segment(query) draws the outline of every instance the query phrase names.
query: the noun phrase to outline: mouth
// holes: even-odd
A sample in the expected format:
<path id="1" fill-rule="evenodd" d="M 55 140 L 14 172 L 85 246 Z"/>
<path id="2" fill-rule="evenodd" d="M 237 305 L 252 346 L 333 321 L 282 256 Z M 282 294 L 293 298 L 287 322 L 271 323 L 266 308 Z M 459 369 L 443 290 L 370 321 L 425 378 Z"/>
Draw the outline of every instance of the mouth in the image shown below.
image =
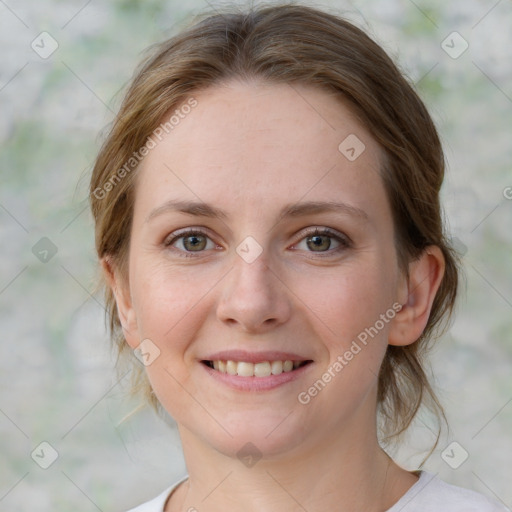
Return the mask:
<path id="1" fill-rule="evenodd" d="M 275 376 L 285 373 L 291 373 L 313 362 L 312 360 L 299 361 L 287 360 L 283 360 L 263 361 L 254 363 L 252 362 L 227 360 L 202 360 L 201 363 L 213 370 L 220 373 L 235 376 L 251 378 L 251 377 L 260 378 Z"/>

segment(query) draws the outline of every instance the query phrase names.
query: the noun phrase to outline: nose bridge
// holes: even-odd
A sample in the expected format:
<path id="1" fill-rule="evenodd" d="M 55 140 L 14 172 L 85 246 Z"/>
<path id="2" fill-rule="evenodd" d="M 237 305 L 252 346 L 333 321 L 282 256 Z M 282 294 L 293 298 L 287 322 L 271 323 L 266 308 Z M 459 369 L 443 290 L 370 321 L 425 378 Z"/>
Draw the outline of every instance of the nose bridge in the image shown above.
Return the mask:
<path id="1" fill-rule="evenodd" d="M 268 250 L 263 251 L 263 247 L 259 250 L 252 247 L 250 242 L 243 241 L 236 249 L 237 254 L 234 258 L 234 267 L 233 276 L 236 287 L 241 289 L 245 288 L 252 289 L 253 292 L 264 292 L 263 295 L 269 295 L 269 288 L 273 286 L 272 282 L 275 277 L 274 271 L 270 267 L 269 254 Z"/>
<path id="2" fill-rule="evenodd" d="M 255 240 L 245 239 L 237 248 L 233 260 L 233 269 L 225 282 L 223 291 L 217 310 L 218 317 L 223 321 L 237 324 L 245 330 L 256 331 L 271 325 L 275 325 L 285 322 L 290 312 L 290 304 L 286 288 L 278 277 L 276 270 L 272 269 L 268 251 L 264 250 L 260 245 L 256 246 Z"/>

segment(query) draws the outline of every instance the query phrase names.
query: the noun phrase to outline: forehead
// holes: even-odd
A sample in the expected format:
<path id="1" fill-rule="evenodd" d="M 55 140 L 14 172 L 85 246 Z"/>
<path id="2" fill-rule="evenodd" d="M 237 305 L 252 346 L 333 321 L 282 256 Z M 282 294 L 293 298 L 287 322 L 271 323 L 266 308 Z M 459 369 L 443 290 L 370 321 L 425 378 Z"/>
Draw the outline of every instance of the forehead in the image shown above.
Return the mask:
<path id="1" fill-rule="evenodd" d="M 199 199 L 232 207 L 237 215 L 241 209 L 258 208 L 268 204 L 279 206 L 303 198 L 310 200 L 347 200 L 362 208 L 382 199 L 383 190 L 379 172 L 381 152 L 377 144 L 348 107 L 338 97 L 314 87 L 294 84 L 273 84 L 229 82 L 194 93 L 197 106 L 180 115 L 179 121 L 148 154 L 141 164 L 136 202 L 156 204 L 175 198 Z"/>

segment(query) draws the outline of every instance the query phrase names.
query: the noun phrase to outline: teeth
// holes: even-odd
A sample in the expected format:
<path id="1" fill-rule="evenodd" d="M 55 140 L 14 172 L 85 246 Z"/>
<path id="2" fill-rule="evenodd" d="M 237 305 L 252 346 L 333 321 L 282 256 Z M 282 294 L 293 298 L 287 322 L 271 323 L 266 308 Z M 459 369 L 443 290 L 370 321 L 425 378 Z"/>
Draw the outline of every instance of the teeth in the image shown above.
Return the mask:
<path id="1" fill-rule="evenodd" d="M 266 361 L 257 363 L 253 363 L 240 361 L 240 362 L 230 360 L 226 361 L 218 360 L 212 362 L 215 370 L 232 375 L 236 375 L 246 377 L 267 377 L 271 375 L 278 375 L 284 372 L 289 372 L 299 367 L 302 362 L 289 360 L 281 361 Z"/>
<path id="2" fill-rule="evenodd" d="M 283 370 L 284 372 L 288 372 L 292 370 L 293 370 L 293 362 L 289 360 L 285 360 L 283 364 Z"/>
<path id="3" fill-rule="evenodd" d="M 254 365 L 253 363 L 243 362 L 238 362 L 236 370 L 237 375 L 239 375 L 245 377 L 249 377 L 254 375 Z"/>
<path id="4" fill-rule="evenodd" d="M 271 373 L 274 375 L 278 375 L 282 373 L 283 371 L 283 365 L 282 361 L 273 361 L 271 364 Z"/>
<path id="5" fill-rule="evenodd" d="M 253 365 L 254 369 L 254 373 L 253 371 L 254 376 L 259 377 L 267 377 L 271 375 L 271 366 L 270 362 L 260 362 L 262 363 L 257 363 Z M 240 364 L 239 362 L 239 368 L 240 366 L 241 362 Z"/>
<path id="6" fill-rule="evenodd" d="M 237 375 L 237 373 L 238 363 L 230 360 L 229 359 L 226 363 L 226 372 L 231 375 Z"/>

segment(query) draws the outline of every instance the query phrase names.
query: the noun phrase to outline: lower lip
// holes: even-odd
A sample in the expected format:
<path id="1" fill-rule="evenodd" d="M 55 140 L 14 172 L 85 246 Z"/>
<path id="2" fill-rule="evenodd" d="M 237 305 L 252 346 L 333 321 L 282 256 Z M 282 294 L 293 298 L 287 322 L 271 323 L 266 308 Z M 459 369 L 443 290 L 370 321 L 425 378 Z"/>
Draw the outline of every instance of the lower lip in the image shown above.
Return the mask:
<path id="1" fill-rule="evenodd" d="M 245 391 L 264 391 L 274 389 L 289 382 L 291 382 L 301 377 L 309 370 L 313 363 L 311 362 L 290 372 L 284 372 L 278 375 L 271 375 L 267 377 L 243 377 L 236 375 L 232 375 L 215 370 L 202 363 L 199 363 L 208 373 L 213 378 L 221 382 L 234 389 Z"/>

